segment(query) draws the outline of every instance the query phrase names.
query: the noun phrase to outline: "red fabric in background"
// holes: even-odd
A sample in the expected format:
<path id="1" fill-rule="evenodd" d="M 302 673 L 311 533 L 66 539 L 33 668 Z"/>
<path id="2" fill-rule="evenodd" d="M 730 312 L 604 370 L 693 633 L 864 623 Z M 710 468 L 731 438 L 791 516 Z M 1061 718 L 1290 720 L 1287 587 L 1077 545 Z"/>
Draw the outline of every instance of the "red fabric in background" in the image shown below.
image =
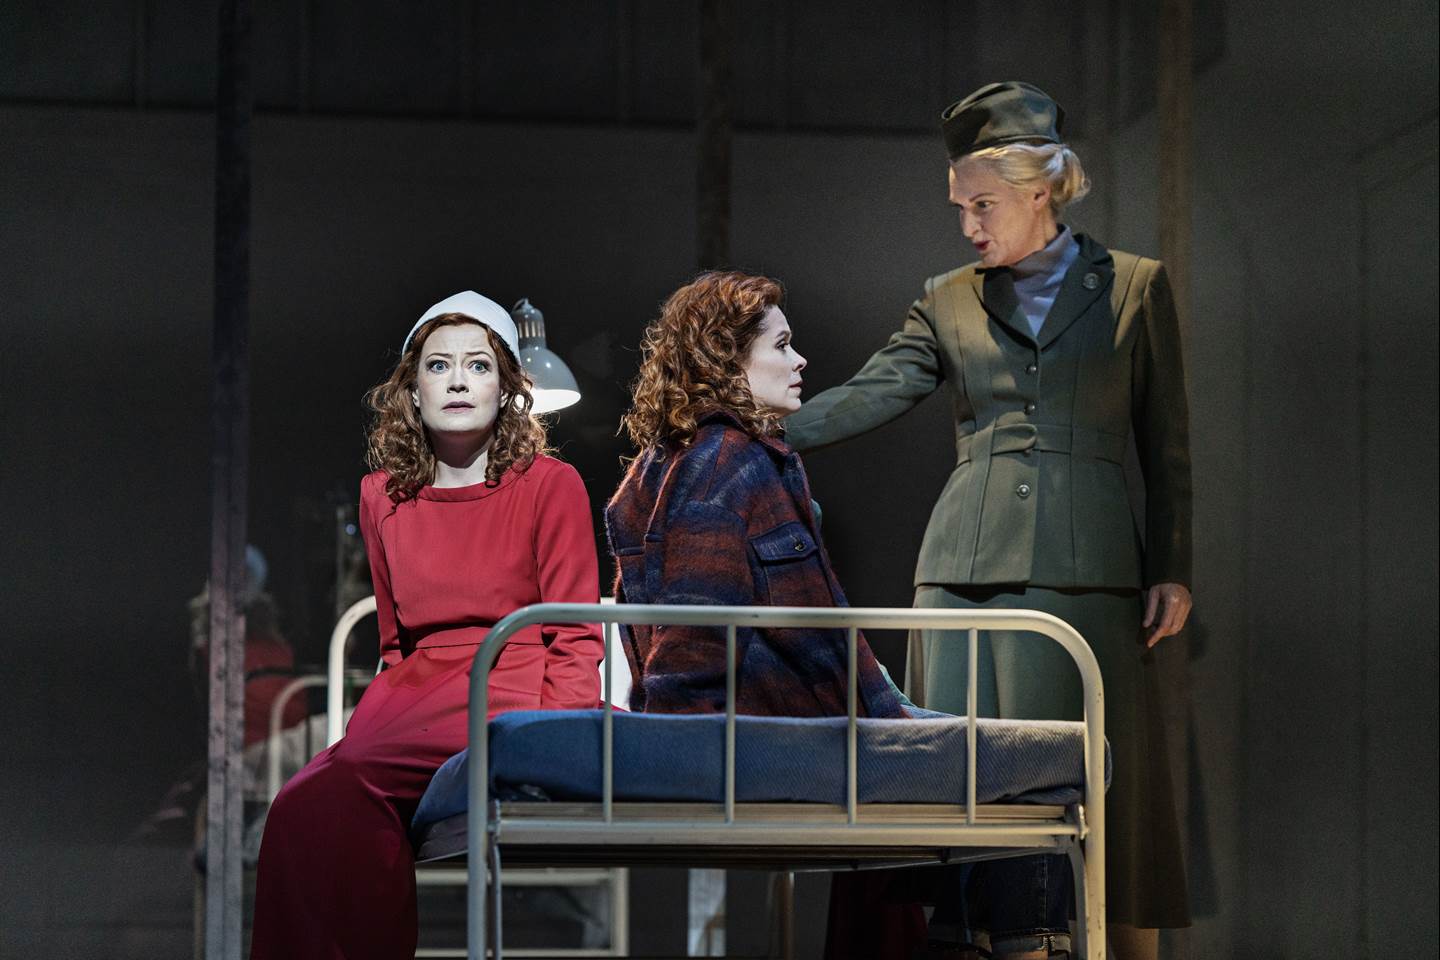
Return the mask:
<path id="1" fill-rule="evenodd" d="M 396 506 L 383 494 L 384 475 L 372 474 L 362 483 L 361 518 L 377 599 L 382 655 L 389 667 L 364 693 L 342 740 L 319 755 L 281 790 L 269 812 L 259 860 L 251 957 L 256 960 L 410 960 L 417 942 L 414 864 L 407 827 L 435 768 L 466 745 L 468 678 L 475 647 L 500 617 L 535 602 L 598 603 L 598 566 L 587 494 L 574 468 L 543 456 L 525 473 L 508 472 L 496 487 L 424 488 L 418 498 Z M 599 626 L 529 628 L 507 645 L 489 679 L 490 715 L 511 709 L 595 707 L 599 700 L 599 663 L 605 652 Z"/>
<path id="2" fill-rule="evenodd" d="M 286 640 L 277 633 L 248 630 L 245 640 L 244 670 L 247 676 L 244 692 L 244 742 L 247 747 L 268 737 L 271 710 L 275 699 L 295 677 L 281 673 L 250 676 L 254 672 L 264 670 L 292 671 L 295 665 L 293 651 Z M 282 714 L 282 728 L 295 726 L 305 720 L 307 713 L 306 697 L 303 691 L 291 697 Z"/>

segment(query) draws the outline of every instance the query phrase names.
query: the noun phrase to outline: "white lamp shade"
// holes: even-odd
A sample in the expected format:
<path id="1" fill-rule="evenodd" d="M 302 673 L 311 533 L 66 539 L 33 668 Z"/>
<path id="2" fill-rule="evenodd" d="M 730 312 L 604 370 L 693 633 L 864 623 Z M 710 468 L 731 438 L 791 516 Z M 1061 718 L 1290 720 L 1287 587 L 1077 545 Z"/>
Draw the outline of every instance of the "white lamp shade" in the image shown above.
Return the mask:
<path id="1" fill-rule="evenodd" d="M 566 408 L 577 402 L 581 396 L 577 383 L 571 371 L 559 357 L 543 345 L 531 343 L 522 346 L 520 353 L 521 364 L 532 380 L 533 412 L 539 414 L 551 412 Z"/>

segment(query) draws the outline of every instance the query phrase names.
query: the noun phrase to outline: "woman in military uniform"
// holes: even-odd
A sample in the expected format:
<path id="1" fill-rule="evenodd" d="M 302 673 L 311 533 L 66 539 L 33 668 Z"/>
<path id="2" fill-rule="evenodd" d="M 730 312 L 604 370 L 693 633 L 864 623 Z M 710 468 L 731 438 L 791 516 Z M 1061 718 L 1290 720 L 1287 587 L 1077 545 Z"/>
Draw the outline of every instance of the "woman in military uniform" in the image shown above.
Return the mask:
<path id="1" fill-rule="evenodd" d="M 1058 217 L 1090 187 L 1078 159 L 1061 138 L 1064 111 L 1049 97 L 1028 83 L 990 83 L 947 109 L 941 119 L 949 157 L 949 198 L 980 261 L 930 279 L 899 330 L 848 382 L 818 394 L 787 421 L 787 440 L 800 452 L 838 443 L 895 420 L 945 383 L 951 386 L 958 457 L 924 534 L 915 576 L 916 606 L 934 608 L 1030 608 L 1051 613 L 1074 625 L 1093 647 L 1103 670 L 1115 778 L 1107 797 L 1107 894 L 1112 944 L 1123 960 L 1156 956 L 1159 927 L 1188 926 L 1187 893 L 1168 765 L 1153 683 L 1153 644 L 1181 629 L 1189 612 L 1191 495 L 1187 403 L 1175 307 L 1162 264 L 1072 233 Z M 996 633 L 981 649 L 981 712 L 1012 718 L 1081 717 L 1079 677 L 1065 652 L 1036 638 Z M 923 634 L 910 644 L 909 693 L 922 706 L 953 712 L 964 711 L 967 666 L 961 637 Z M 1122 467 L 1133 435 L 1147 495 L 1143 539 L 1133 520 Z"/>

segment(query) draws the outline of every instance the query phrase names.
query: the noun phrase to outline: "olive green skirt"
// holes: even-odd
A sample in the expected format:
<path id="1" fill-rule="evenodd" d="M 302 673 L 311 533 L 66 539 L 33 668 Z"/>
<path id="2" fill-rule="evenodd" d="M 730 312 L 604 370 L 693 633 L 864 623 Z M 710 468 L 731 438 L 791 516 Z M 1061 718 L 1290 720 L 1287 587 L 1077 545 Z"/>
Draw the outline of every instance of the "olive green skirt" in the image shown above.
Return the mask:
<path id="1" fill-rule="evenodd" d="M 1014 608 L 1044 611 L 1069 623 L 1088 641 L 1100 664 L 1105 692 L 1105 728 L 1112 754 L 1112 782 L 1106 796 L 1108 920 L 1145 928 L 1189 926 L 1188 896 L 1154 657 L 1143 645 L 1141 594 L 1137 591 L 1057 590 L 1033 587 L 989 588 L 922 585 L 916 589 L 916 608 Z M 1035 633 L 994 632 L 980 634 L 978 714 L 1015 719 L 1081 719 L 1083 698 L 1076 666 L 1062 647 Z M 950 713 L 965 714 L 968 665 L 964 631 L 916 631 L 910 638 L 906 693 L 921 706 Z"/>

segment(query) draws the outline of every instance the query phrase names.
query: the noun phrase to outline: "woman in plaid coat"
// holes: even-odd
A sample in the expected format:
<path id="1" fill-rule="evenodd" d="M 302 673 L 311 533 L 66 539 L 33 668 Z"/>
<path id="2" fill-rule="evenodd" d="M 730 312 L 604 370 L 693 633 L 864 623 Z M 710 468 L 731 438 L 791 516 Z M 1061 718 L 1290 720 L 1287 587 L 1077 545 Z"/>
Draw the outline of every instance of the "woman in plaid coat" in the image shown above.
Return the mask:
<path id="1" fill-rule="evenodd" d="M 792 347 L 788 322 L 778 305 L 783 291 L 776 281 L 731 272 L 704 274 L 672 295 L 644 335 L 641 370 L 625 425 L 639 452 L 606 510 L 606 524 L 617 573 L 614 594 L 623 603 L 825 606 L 848 605 L 820 537 L 818 514 L 800 458 L 780 437 L 780 417 L 799 409 L 804 359 Z M 737 630 L 737 712 L 757 715 L 822 716 L 847 714 L 846 638 L 843 630 L 765 628 Z M 621 627 L 634 682 L 630 706 L 636 710 L 671 713 L 719 712 L 725 710 L 726 638 L 723 627 Z M 835 878 L 826 957 L 880 960 L 908 958 L 925 943 L 925 918 L 916 904 L 886 901 L 887 876 L 840 874 Z M 862 636 L 857 638 L 858 710 L 863 717 L 904 717 L 902 698 Z"/>
<path id="2" fill-rule="evenodd" d="M 779 418 L 799 408 L 804 359 L 793 348 L 777 281 L 731 272 L 706 273 L 671 296 L 645 334 L 641 370 L 625 425 L 640 452 L 606 509 L 606 525 L 617 570 L 615 597 L 628 603 L 820 606 L 848 605 L 821 540 L 818 520 L 801 460 L 779 437 Z M 820 716 L 847 713 L 845 631 L 767 628 L 738 630 L 737 711 L 765 715 Z M 712 627 L 622 627 L 633 678 L 632 709 L 668 713 L 716 712 L 725 710 L 725 630 Z M 862 636 L 858 656 L 859 712 L 870 717 L 904 717 L 900 697 Z"/>

